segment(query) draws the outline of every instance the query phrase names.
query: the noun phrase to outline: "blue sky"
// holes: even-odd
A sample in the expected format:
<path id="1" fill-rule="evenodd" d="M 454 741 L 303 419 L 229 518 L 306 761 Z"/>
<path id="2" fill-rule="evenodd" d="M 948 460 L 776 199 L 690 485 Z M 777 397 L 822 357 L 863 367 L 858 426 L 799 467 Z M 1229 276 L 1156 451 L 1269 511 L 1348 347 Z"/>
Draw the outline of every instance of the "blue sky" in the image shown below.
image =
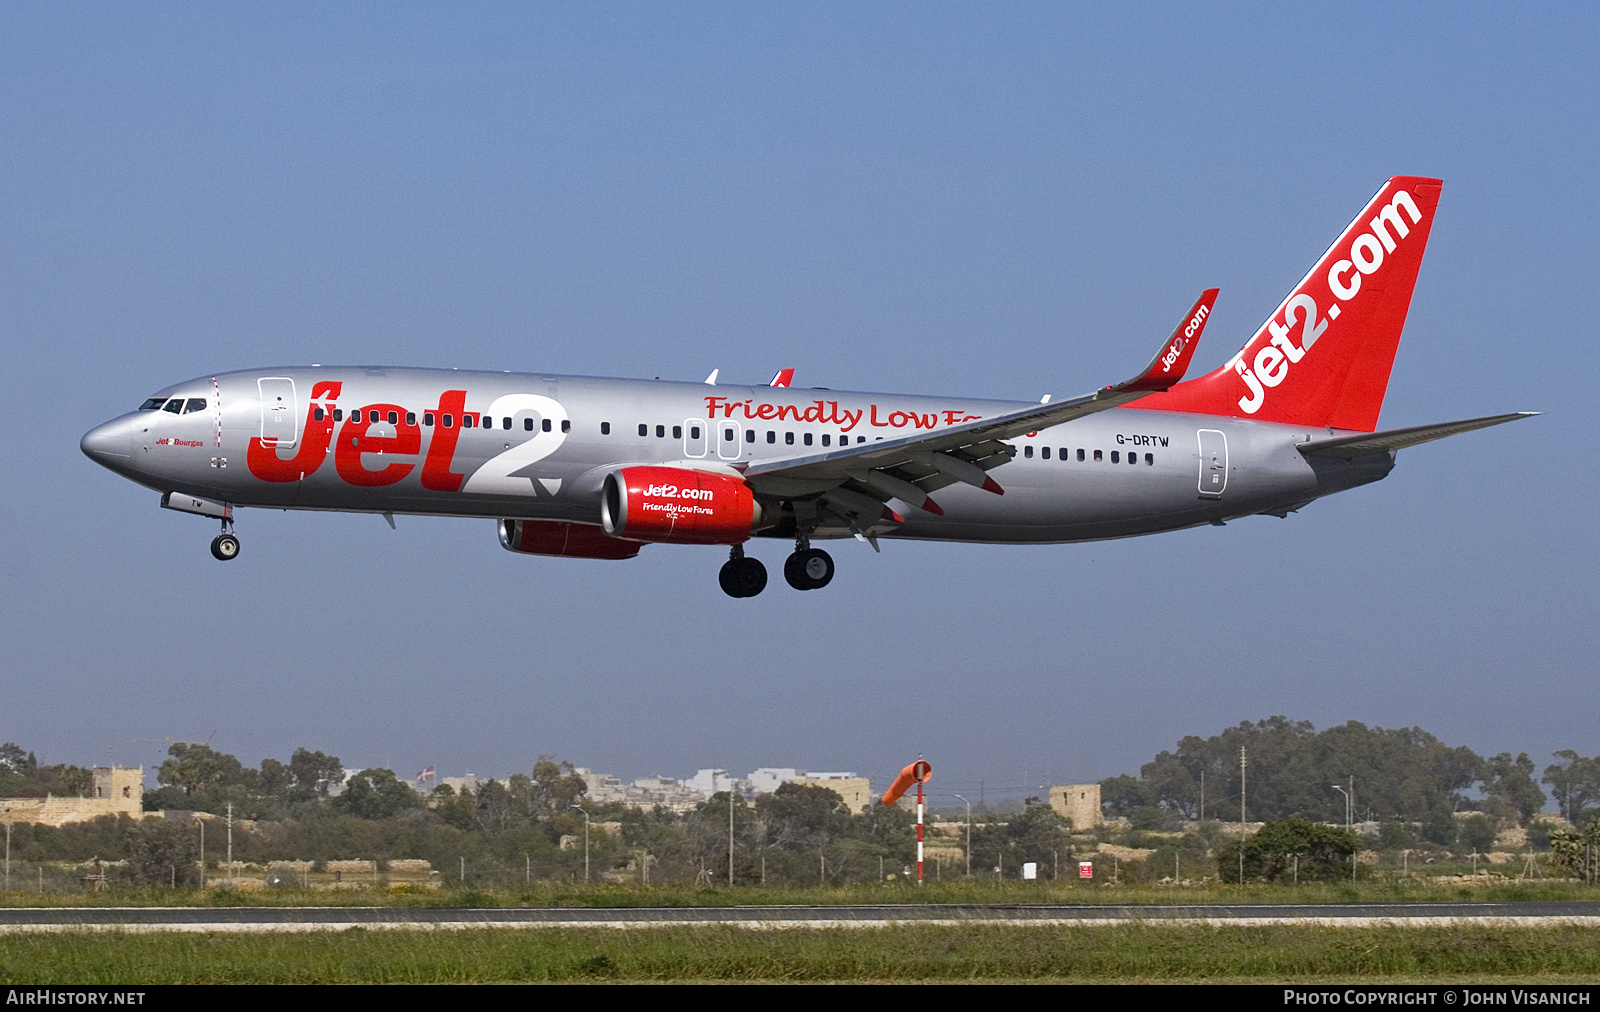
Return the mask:
<path id="1" fill-rule="evenodd" d="M 546 752 L 626 776 L 776 764 L 885 775 L 925 751 L 947 791 L 983 783 L 1008 793 L 1128 772 L 1181 737 L 1267 716 L 1421 727 L 1482 752 L 1596 750 L 1595 420 L 1597 16 L 1591 7 L 1058 5 L 134 6 L 13 4 L 0 11 L 0 331 L 16 412 L 4 452 L 0 733 L 54 761 L 156 763 L 163 750 L 138 738 L 205 738 L 251 762 L 307 744 L 361 763 L 502 775 Z M 895 544 L 839 547 L 839 576 L 825 592 L 729 601 L 715 586 L 718 549 L 656 547 L 628 564 L 532 559 L 501 551 L 490 522 L 246 512 L 240 561 L 221 567 L 205 551 L 212 529 L 87 461 L 75 445 L 82 432 L 172 381 L 273 364 L 358 362 L 700 379 L 760 380 L 793 365 L 800 385 L 1037 399 L 1083 392 L 1131 374 L 1204 286 L 1223 289 L 1194 369 L 1228 358 L 1389 174 L 1443 176 L 1445 191 L 1382 416 L 1387 427 L 1530 409 L 1544 417 L 1407 451 L 1387 481 L 1275 518 L 1122 542 L 1029 548 Z"/>

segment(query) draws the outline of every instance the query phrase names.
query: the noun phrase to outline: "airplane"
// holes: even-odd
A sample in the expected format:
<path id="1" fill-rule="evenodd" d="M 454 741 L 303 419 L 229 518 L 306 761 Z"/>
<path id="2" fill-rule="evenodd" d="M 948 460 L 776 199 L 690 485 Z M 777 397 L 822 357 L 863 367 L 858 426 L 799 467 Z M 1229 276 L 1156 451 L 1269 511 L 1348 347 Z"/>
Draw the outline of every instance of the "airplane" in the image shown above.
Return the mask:
<path id="1" fill-rule="evenodd" d="M 766 566 L 744 550 L 753 537 L 793 541 L 783 576 L 798 591 L 822 588 L 834 578 L 835 560 L 815 542 L 855 538 L 878 549 L 880 539 L 1043 544 L 1123 538 L 1265 515 L 1287 517 L 1313 500 L 1387 477 L 1401 448 L 1534 415 L 1523 412 L 1379 431 L 1376 425 L 1443 183 L 1435 178 L 1396 175 L 1385 184 L 1236 355 L 1207 375 L 1183 380 L 1219 292 L 1206 290 L 1143 371 L 1130 380 L 1073 398 L 1033 403 L 796 388 L 786 368 L 766 386 L 718 385 L 716 370 L 703 383 L 370 366 L 271 368 L 204 376 L 171 386 L 83 436 L 80 448 L 97 463 L 161 494 L 161 506 L 221 521 L 211 554 L 230 561 L 241 551 L 233 520 L 238 507 L 377 513 L 472 517 L 497 520 L 501 546 L 516 553 L 608 560 L 632 559 L 648 543 L 726 546 L 718 583 L 732 598 L 755 597 L 767 584 Z"/>

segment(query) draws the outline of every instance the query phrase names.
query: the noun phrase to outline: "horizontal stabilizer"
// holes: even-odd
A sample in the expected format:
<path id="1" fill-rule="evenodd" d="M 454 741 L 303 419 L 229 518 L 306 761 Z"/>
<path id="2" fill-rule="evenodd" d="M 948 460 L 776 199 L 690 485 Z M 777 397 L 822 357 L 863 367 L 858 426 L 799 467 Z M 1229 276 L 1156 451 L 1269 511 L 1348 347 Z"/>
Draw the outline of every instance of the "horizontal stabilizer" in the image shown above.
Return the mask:
<path id="1" fill-rule="evenodd" d="M 1297 447 L 1303 455 L 1347 459 L 1366 454 L 1396 450 L 1483 428 L 1531 417 L 1539 412 L 1518 412 L 1466 420 L 1403 428 L 1306 442 Z"/>

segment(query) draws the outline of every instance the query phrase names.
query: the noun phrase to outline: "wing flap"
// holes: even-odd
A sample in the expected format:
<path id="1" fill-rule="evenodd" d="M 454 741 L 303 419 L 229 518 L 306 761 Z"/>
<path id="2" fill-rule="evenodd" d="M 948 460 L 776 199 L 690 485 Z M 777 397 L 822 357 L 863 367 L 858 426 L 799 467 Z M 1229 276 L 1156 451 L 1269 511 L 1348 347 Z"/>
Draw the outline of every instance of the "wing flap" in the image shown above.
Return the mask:
<path id="1" fill-rule="evenodd" d="M 1326 439 L 1313 440 L 1296 446 L 1303 455 L 1347 459 L 1366 454 L 1397 450 L 1475 430 L 1535 416 L 1539 412 L 1517 412 L 1512 413 L 1444 423 L 1411 427 Z"/>

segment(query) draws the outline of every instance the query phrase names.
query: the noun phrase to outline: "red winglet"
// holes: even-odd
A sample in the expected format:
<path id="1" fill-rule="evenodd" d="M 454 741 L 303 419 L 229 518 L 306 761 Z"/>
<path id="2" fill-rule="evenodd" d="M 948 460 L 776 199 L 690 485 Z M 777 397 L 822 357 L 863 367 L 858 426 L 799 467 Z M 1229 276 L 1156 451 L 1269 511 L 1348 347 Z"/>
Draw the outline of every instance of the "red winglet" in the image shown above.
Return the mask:
<path id="1" fill-rule="evenodd" d="M 1175 330 L 1162 349 L 1138 377 L 1117 386 L 1116 390 L 1135 390 L 1164 391 L 1179 382 L 1185 374 L 1219 293 L 1219 289 L 1207 289 L 1200 297 Z"/>
<path id="2" fill-rule="evenodd" d="M 795 370 L 794 368 L 779 369 L 769 384 L 770 387 L 788 388 L 792 381 Z"/>

